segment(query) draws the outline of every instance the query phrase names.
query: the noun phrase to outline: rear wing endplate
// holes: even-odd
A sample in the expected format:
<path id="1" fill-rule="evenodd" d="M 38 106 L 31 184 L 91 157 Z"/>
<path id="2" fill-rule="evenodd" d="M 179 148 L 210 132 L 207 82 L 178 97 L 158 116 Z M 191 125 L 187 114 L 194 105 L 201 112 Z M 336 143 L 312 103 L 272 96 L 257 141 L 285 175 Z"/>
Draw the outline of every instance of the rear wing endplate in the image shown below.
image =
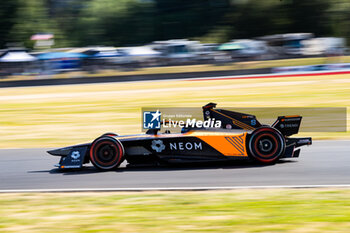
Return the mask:
<path id="1" fill-rule="evenodd" d="M 301 124 L 302 116 L 296 115 L 292 116 L 279 116 L 276 121 L 272 124 L 272 127 L 278 130 L 285 136 L 289 136 L 295 134 L 297 134 L 299 130 Z"/>

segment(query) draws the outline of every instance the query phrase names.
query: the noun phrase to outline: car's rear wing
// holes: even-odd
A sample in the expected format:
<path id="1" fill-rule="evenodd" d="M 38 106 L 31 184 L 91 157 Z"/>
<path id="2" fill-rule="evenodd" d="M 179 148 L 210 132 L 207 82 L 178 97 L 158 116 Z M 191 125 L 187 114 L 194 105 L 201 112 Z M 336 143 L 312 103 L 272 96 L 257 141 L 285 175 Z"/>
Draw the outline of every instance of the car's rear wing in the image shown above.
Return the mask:
<path id="1" fill-rule="evenodd" d="M 294 116 L 279 116 L 276 121 L 272 124 L 272 127 L 278 130 L 285 136 L 288 136 L 299 133 L 298 132 L 301 124 L 302 116 L 296 115 L 292 115 Z"/>

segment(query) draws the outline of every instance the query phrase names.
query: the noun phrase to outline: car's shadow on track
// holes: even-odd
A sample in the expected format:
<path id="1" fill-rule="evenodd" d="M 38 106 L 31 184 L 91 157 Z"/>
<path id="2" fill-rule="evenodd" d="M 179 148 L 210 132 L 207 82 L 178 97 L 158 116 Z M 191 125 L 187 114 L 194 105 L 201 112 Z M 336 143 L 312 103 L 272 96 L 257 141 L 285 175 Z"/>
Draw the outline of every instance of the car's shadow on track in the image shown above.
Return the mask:
<path id="1" fill-rule="evenodd" d="M 34 172 L 47 172 L 51 174 L 76 175 L 80 175 L 98 173 L 113 172 L 118 173 L 141 172 L 167 171 L 188 170 L 206 170 L 211 169 L 209 170 L 222 169 L 245 169 L 263 167 L 273 166 L 286 163 L 292 163 L 297 162 L 292 160 L 279 160 L 276 164 L 266 165 L 250 161 L 236 161 L 228 163 L 217 162 L 213 163 L 177 164 L 157 165 L 129 166 L 125 167 L 121 167 L 115 170 L 107 171 L 102 171 L 97 169 L 92 166 L 84 167 L 80 169 L 70 169 L 62 170 L 57 168 L 47 171 L 31 171 Z"/>

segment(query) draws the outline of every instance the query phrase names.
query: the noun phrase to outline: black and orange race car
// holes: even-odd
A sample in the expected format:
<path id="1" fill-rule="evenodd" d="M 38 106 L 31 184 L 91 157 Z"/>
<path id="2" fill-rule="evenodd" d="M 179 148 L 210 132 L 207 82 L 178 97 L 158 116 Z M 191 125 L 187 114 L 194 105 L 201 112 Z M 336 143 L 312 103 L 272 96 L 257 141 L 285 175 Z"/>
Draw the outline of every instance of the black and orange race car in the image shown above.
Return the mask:
<path id="1" fill-rule="evenodd" d="M 97 168 L 103 170 L 110 170 L 116 168 L 125 160 L 131 165 L 185 163 L 219 161 L 228 161 L 240 159 L 248 159 L 257 161 L 261 163 L 270 164 L 284 158 L 294 158 L 299 156 L 300 150 L 298 147 L 312 144 L 312 138 L 290 138 L 289 136 L 298 133 L 302 117 L 300 116 L 281 116 L 270 126 L 262 125 L 253 115 L 220 109 L 216 109 L 216 104 L 210 103 L 202 107 L 205 120 L 209 120 L 214 119 L 221 122 L 221 128 L 187 127 L 182 128 L 181 133 L 171 133 L 168 131 L 160 134 L 159 129 L 150 129 L 144 134 L 121 136 L 114 133 L 107 133 L 97 138 L 91 143 L 76 145 L 48 151 L 49 154 L 62 157 L 57 165 L 59 169 L 80 168 L 85 164 L 90 162 Z"/>

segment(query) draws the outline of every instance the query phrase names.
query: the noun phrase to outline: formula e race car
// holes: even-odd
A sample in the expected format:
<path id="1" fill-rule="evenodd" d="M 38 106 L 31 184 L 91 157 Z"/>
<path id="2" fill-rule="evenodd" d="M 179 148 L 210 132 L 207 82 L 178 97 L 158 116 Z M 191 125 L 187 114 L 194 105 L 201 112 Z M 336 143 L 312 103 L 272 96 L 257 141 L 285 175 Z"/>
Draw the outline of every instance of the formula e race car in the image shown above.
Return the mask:
<path id="1" fill-rule="evenodd" d="M 83 164 L 91 162 L 97 169 L 104 170 L 116 169 L 125 159 L 131 165 L 162 164 L 225 161 L 244 159 L 254 160 L 266 164 L 274 163 L 280 159 L 298 157 L 300 152 L 299 147 L 312 144 L 312 138 L 290 138 L 289 136 L 298 133 L 302 116 L 279 116 L 271 126 L 262 125 L 253 115 L 220 109 L 216 109 L 216 104 L 210 103 L 202 107 L 205 121 L 212 120 L 221 121 L 221 128 L 205 127 L 183 127 L 181 133 L 159 132 L 159 129 L 150 129 L 144 134 L 121 136 L 114 133 L 107 133 L 97 138 L 91 143 L 76 145 L 47 151 L 52 155 L 61 157 L 57 167 L 61 169 L 82 168 Z"/>

